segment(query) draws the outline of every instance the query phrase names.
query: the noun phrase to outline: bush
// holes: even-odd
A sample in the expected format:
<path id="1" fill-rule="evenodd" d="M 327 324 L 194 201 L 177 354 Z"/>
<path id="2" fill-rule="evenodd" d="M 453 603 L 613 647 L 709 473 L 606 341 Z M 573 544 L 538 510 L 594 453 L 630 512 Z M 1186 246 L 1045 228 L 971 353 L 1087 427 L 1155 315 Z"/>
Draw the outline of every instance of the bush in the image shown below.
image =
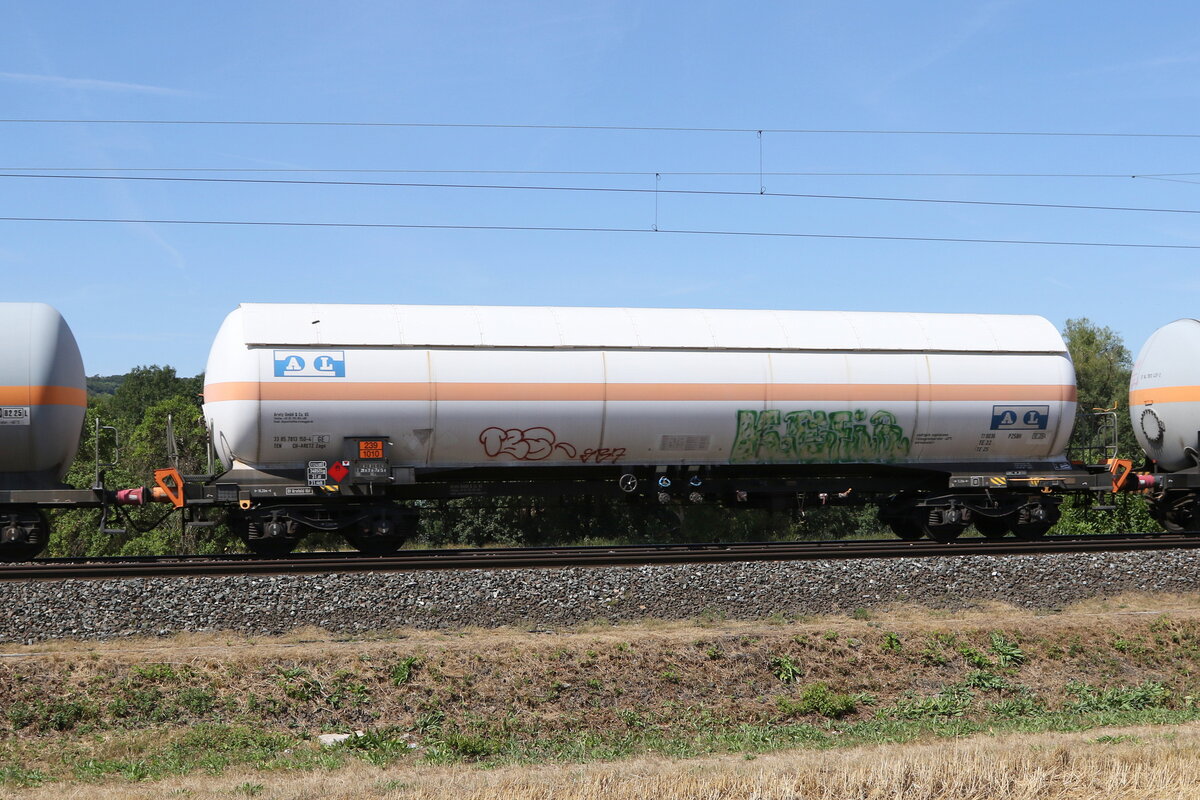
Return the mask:
<path id="1" fill-rule="evenodd" d="M 781 655 L 771 658 L 770 665 L 773 673 L 784 683 L 792 683 L 803 674 L 803 669 L 793 661 L 791 657 L 786 655 Z"/>
<path id="2" fill-rule="evenodd" d="M 392 681 L 395 686 L 400 686 L 407 683 L 411 680 L 419 662 L 417 657 L 410 656 L 402 659 L 390 668 L 390 676 Z"/>
<path id="3" fill-rule="evenodd" d="M 196 716 L 202 716 L 211 711 L 216 701 L 216 696 L 210 691 L 196 687 L 191 687 L 183 690 L 178 695 L 177 702 L 181 708 Z"/>
<path id="4" fill-rule="evenodd" d="M 1136 686 L 1099 688 L 1081 682 L 1073 682 L 1067 685 L 1066 692 L 1076 699 L 1066 704 L 1065 710 L 1082 713 L 1105 711 L 1131 711 L 1167 707 L 1171 696 L 1170 691 L 1159 682 L 1147 681 Z"/>
<path id="5" fill-rule="evenodd" d="M 832 691 L 823 681 L 806 686 L 795 699 L 785 696 L 777 697 L 777 704 L 781 711 L 790 715 L 817 714 L 824 717 L 837 719 L 857 711 L 858 698 L 854 695 Z"/>
<path id="6" fill-rule="evenodd" d="M 898 719 L 915 720 L 945 717 L 962 717 L 972 705 L 973 697 L 972 692 L 960 687 L 950 687 L 934 697 L 900 699 L 893 708 L 882 713 L 882 715 Z"/>

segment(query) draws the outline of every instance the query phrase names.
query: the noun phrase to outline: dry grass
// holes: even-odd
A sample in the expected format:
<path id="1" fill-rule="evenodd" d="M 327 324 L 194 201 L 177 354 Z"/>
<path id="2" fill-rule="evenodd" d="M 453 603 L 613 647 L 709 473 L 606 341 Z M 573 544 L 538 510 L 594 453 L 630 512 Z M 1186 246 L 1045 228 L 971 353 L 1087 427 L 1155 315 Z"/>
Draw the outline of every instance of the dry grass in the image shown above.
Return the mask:
<path id="1" fill-rule="evenodd" d="M 785 655 L 798 666 L 797 683 L 825 682 L 840 692 L 867 692 L 886 705 L 910 689 L 926 695 L 964 678 L 971 668 L 951 645 L 935 643 L 934 636 L 953 637 L 986 655 L 990 632 L 1000 630 L 1021 641 L 1030 656 L 1017 679 L 1049 697 L 1061 696 L 1067 680 L 1130 686 L 1145 680 L 1165 681 L 1182 695 L 1200 696 L 1196 651 L 1169 653 L 1171 629 L 1153 630 L 1153 625 L 1183 628 L 1192 642 L 1200 636 L 1200 604 L 1195 597 L 1124 597 L 1048 614 L 999 606 L 949 613 L 909 607 L 866 615 L 757 621 L 668 623 L 651 626 L 589 626 L 548 633 L 501 629 L 444 632 L 404 631 L 345 639 L 314 628 L 272 638 L 213 633 L 119 642 L 64 642 L 0 648 L 0 703 L 80 697 L 101 707 L 132 684 L 174 696 L 191 685 L 210 692 L 218 709 L 193 721 L 296 724 L 311 732 L 383 725 L 411 726 L 429 711 L 444 711 L 451 720 L 464 713 L 509 714 L 536 721 L 542 733 L 571 731 L 584 718 L 589 726 L 624 728 L 616 717 L 620 710 L 661 713 L 668 702 L 683 708 L 701 706 L 734 722 L 756 723 L 777 716 L 776 698 L 791 691 L 771 671 L 772 659 Z M 327 691 L 357 683 L 370 696 L 360 704 L 348 693 L 336 707 L 295 697 L 298 689 L 281 677 L 286 671 L 301 671 Z M 419 663 L 411 680 L 393 685 L 390 669 L 406 658 Z M 287 710 L 247 716 L 249 697 Z M 179 673 L 173 680 L 138 676 L 148 667 L 165 666 Z M 902 649 L 886 650 L 885 637 L 894 634 L 904 643 Z M 921 655 L 936 650 L 941 662 Z"/>
<path id="2" fill-rule="evenodd" d="M 1106 729 L 1077 734 L 990 737 L 890 746 L 872 746 L 833 751 L 790 751 L 748 759 L 731 757 L 676 761 L 643 759 L 581 766 L 495 769 L 410 767 L 379 769 L 360 764 L 325 773 L 227 773 L 219 777 L 195 776 L 153 783 L 92 784 L 0 791 L 0 796 L 44 800 L 181 797 L 194 799 L 256 797 L 272 800 L 390 798 L 477 800 L 596 800 L 753 798 L 757 800 L 1087 800 L 1192 800 L 1200 795 L 1200 727 L 1190 725 L 1167 728 Z"/>
<path id="3" fill-rule="evenodd" d="M 932 609 L 917 605 L 898 605 L 868 612 L 869 623 L 846 614 L 779 616 L 767 621 L 715 620 L 664 621 L 654 620 L 616 624 L 603 621 L 555 629 L 471 628 L 436 631 L 413 629 L 384 630 L 351 636 L 331 633 L 316 627 L 300 628 L 281 636 L 250 636 L 229 632 L 184 633 L 167 636 L 98 641 L 66 639 L 27 645 L 0 642 L 0 654 L 16 658 L 58 655 L 74 657 L 112 656 L 132 661 L 195 662 L 212 653 L 226 659 L 244 653 L 252 659 L 289 658 L 302 650 L 305 656 L 320 657 L 353 649 L 357 652 L 391 649 L 400 643 L 411 649 L 446 648 L 457 642 L 474 649 L 521 646 L 532 643 L 559 643 L 569 639 L 616 643 L 649 636 L 678 641 L 690 640 L 703 633 L 744 636 L 805 632 L 818 633 L 835 627 L 846 635 L 858 635 L 873 628 L 901 626 L 915 634 L 1020 624 L 1034 632 L 1042 625 L 1052 629 L 1065 625 L 1091 626 L 1097 618 L 1115 619 L 1165 614 L 1181 619 L 1200 618 L 1200 595 L 1133 594 L 1091 599 L 1049 613 L 995 602 L 982 603 L 973 608 L 954 610 Z"/>
<path id="4" fill-rule="evenodd" d="M 144 782 L 70 783 L 80 760 L 149 760 L 199 722 L 308 734 L 388 725 L 411 732 L 430 711 L 444 713 L 446 730 L 501 736 L 509 720 L 529 725 L 522 741 L 629 732 L 625 713 L 638 712 L 671 735 L 690 737 L 697 709 L 720 718 L 716 726 L 826 724 L 827 720 L 782 712 L 777 699 L 797 697 L 801 683 L 825 682 L 838 691 L 870 693 L 877 702 L 849 719 L 864 720 L 912 690 L 925 697 L 963 680 L 975 667 L 961 649 L 995 660 L 988 638 L 998 629 L 1024 648 L 1029 661 L 1002 672 L 1060 708 L 1068 680 L 1123 687 L 1154 679 L 1170 686 L 1176 708 L 1195 709 L 1200 693 L 1200 598 L 1192 596 L 1130 596 L 1094 601 L 1050 614 L 996 605 L 952 613 L 909 607 L 853 615 L 611 626 L 596 624 L 549 632 L 513 630 L 397 631 L 347 638 L 312 629 L 270 638 L 217 633 L 155 639 L 0 646 L 0 710 L 6 717 L 15 704 L 83 697 L 101 713 L 77 731 L 0 724 L 0 743 L 12 764 L 46 773 L 41 788 L 0 784 L 0 798 L 327 798 L 621 798 L 890 799 L 1011 798 L 1168 800 L 1200 797 L 1200 725 L 1045 734 L 1016 734 L 673 761 L 641 757 L 619 762 L 528 767 L 432 766 L 420 763 L 424 748 L 380 768 L 347 756 L 338 770 L 299 759 L 300 769 L 257 772 L 235 765 L 217 776 L 198 771 L 176 778 Z M 168 717 L 115 715 L 108 703 L 136 692 L 161 692 L 158 708 L 174 708 Z M 195 687 L 212 693 L 211 709 L 187 711 L 171 704 Z M 782 683 L 771 664 L 777 655 L 788 655 L 802 672 L 793 684 Z M 362 703 L 347 689 L 336 705 L 328 699 L 341 681 L 363 687 Z M 412 676 L 397 680 L 393 668 L 406 657 L 418 660 Z M 312 697 L 296 692 L 309 677 L 324 687 Z M 297 742 L 297 757 L 316 751 L 310 742 Z M 1125 724 L 1150 718 L 1109 718 L 1103 724 Z M 977 690 L 980 704 L 1002 695 Z M 891 634 L 904 642 L 901 650 L 886 646 Z M 173 667 L 166 678 L 147 668 Z M 720 745 L 704 752 L 740 752 Z"/>

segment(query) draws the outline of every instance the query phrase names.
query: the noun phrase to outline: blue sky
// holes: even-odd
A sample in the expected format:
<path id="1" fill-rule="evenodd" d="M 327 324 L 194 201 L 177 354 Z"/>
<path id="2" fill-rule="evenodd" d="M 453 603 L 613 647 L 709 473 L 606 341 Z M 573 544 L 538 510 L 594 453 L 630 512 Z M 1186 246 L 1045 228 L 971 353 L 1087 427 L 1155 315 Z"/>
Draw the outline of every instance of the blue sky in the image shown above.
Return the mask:
<path id="1" fill-rule="evenodd" d="M 682 235 L 651 230 L 710 230 L 833 235 L 1151 244 L 1200 248 L 1200 214 L 765 196 L 772 193 L 1200 210 L 1200 138 L 993 136 L 770 132 L 786 129 L 1200 134 L 1200 12 L 1193 3 L 1040 2 L 612 2 L 606 3 L 138 2 L 6 3 L 0 28 L 0 115 L 7 120 L 43 119 L 515 124 L 743 129 L 739 132 L 329 126 L 165 125 L 0 122 L 2 174 L 521 185 L 560 188 L 534 190 L 0 177 L 0 217 L 635 229 L 622 233 L 0 221 L 0 268 L 6 300 L 40 300 L 60 308 L 77 334 L 89 374 L 121 373 L 138 364 L 170 364 L 186 375 L 202 370 L 211 338 L 227 312 L 243 301 L 599 305 L 1034 313 L 1056 323 L 1082 316 L 1117 330 L 1134 352 L 1155 327 L 1200 312 L 1200 249 L 1090 247 L 865 239 Z M 652 189 L 660 193 L 576 192 L 561 188 Z M 980 177 L 982 173 L 1089 177 Z"/>

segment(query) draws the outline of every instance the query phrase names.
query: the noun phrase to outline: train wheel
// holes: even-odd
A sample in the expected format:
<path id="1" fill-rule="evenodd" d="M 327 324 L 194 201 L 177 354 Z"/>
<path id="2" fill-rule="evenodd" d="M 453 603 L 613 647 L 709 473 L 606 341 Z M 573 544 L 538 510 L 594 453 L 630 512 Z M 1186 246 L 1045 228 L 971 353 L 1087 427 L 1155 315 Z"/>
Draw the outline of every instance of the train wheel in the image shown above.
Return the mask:
<path id="1" fill-rule="evenodd" d="M 1056 505 L 1033 503 L 1022 507 L 1017 513 L 1012 523 L 1012 530 L 1015 537 L 1026 541 L 1041 538 L 1056 524 L 1062 514 Z"/>
<path id="2" fill-rule="evenodd" d="M 5 544 L 0 544 L 0 562 L 10 562 L 27 561 L 36 557 L 44 548 L 44 544 L 14 543 L 7 543 Z"/>
<path id="3" fill-rule="evenodd" d="M 918 523 L 914 520 L 909 518 L 901 518 L 888 521 L 889 527 L 898 538 L 908 541 L 916 541 L 924 538 L 925 534 Z"/>
<path id="4" fill-rule="evenodd" d="M 911 505 L 911 497 L 901 493 L 890 498 L 889 502 L 880 506 L 877 515 L 880 522 L 888 526 L 897 537 L 906 541 L 916 541 L 924 538 L 925 534 L 918 521 Z"/>
<path id="5" fill-rule="evenodd" d="M 301 537 L 294 532 L 295 525 L 280 521 L 274 520 L 265 525 L 257 520 L 253 520 L 240 514 L 231 514 L 226 521 L 230 527 L 238 536 L 249 551 L 257 555 L 271 557 L 280 557 L 288 554 L 294 550 Z"/>
<path id="6" fill-rule="evenodd" d="M 1029 541 L 1043 537 L 1052 527 L 1052 523 L 1042 522 L 1032 522 L 1030 523 L 1015 523 L 1013 526 L 1013 532 L 1015 537 L 1021 540 Z"/>
<path id="7" fill-rule="evenodd" d="M 0 561 L 25 561 L 35 558 L 45 548 L 49 538 L 49 523 L 43 511 L 27 511 L 7 515 L 0 519 Z"/>
<path id="8" fill-rule="evenodd" d="M 1166 531 L 1170 533 L 1181 533 L 1186 531 L 1186 527 L 1178 522 L 1174 515 L 1169 511 L 1165 511 L 1155 504 L 1151 504 L 1149 507 L 1150 516 Z"/>
<path id="9" fill-rule="evenodd" d="M 292 552 L 298 544 L 298 539 L 290 537 L 282 537 L 270 539 L 242 539 L 248 550 L 257 555 L 269 557 L 282 557 Z"/>
<path id="10" fill-rule="evenodd" d="M 967 522 L 963 521 L 958 510 L 947 508 L 926 508 L 919 516 L 920 526 L 926 536 L 935 541 L 946 543 L 954 541 L 963 533 L 967 526 Z"/>
<path id="11" fill-rule="evenodd" d="M 1197 532 L 1200 528 L 1200 522 L 1197 518 L 1196 494 L 1191 492 L 1170 492 L 1162 499 L 1149 502 L 1149 512 L 1152 518 L 1157 522 L 1168 532 L 1174 533 Z"/>
<path id="12" fill-rule="evenodd" d="M 394 507 L 383 506 L 371 511 L 369 516 L 347 529 L 343 529 L 343 533 L 353 547 L 363 553 L 371 555 L 388 555 L 399 549 L 416 525 L 416 515 L 403 513 Z"/>
<path id="13" fill-rule="evenodd" d="M 389 555 L 395 552 L 400 548 L 404 541 L 404 537 L 363 536 L 347 534 L 346 538 L 355 549 L 366 555 Z"/>
<path id="14" fill-rule="evenodd" d="M 1005 537 L 1011 532 L 1011 517 L 1007 515 L 991 517 L 981 515 L 976 513 L 973 518 L 973 523 L 975 527 L 984 538 L 991 540 L 997 540 Z"/>

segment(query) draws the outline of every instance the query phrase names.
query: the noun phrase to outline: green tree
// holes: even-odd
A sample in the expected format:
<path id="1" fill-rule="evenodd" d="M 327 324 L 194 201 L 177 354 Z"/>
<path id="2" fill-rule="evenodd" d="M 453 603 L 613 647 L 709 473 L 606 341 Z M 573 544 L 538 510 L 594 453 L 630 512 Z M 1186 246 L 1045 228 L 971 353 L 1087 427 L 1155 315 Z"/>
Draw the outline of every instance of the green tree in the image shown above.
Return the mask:
<path id="1" fill-rule="evenodd" d="M 172 367 L 137 367 L 121 380 L 112 396 L 90 396 L 79 452 L 66 477 L 66 483 L 79 488 L 93 487 L 96 479 L 97 421 L 117 431 L 102 430 L 99 435 L 99 450 L 102 462 L 118 461 L 117 465 L 103 468 L 104 484 L 109 490 L 153 485 L 153 470 L 170 466 L 167 431 L 170 418 L 182 474 L 202 473 L 206 465 L 206 437 L 199 402 L 203 377 L 179 378 Z M 111 510 L 105 528 L 123 528 L 125 533 L 105 533 L 100 530 L 100 517 L 97 511 L 62 511 L 53 515 L 50 554 L 70 556 L 158 554 L 172 552 L 215 552 L 228 546 L 227 532 L 218 528 L 197 529 L 183 528 L 178 515 L 168 515 L 169 506 L 155 504 L 144 507 Z"/>
<path id="2" fill-rule="evenodd" d="M 124 378 L 116 389 L 106 407 L 107 423 L 129 431 L 142 422 L 148 409 L 157 403 L 174 396 L 198 398 L 203 388 L 203 375 L 190 378 L 177 377 L 174 367 L 153 365 L 134 367 Z"/>
<path id="3" fill-rule="evenodd" d="M 1063 333 L 1075 367 L 1079 414 L 1071 443 L 1072 450 L 1081 453 L 1095 452 L 1088 449 L 1108 438 L 1092 415 L 1094 410 L 1113 410 L 1115 417 L 1118 457 L 1133 460 L 1136 469 L 1144 458 L 1131 428 L 1128 406 L 1128 393 L 1133 359 L 1119 335 L 1110 328 L 1098 326 L 1085 318 L 1067 320 Z M 1089 511 L 1078 502 L 1064 502 L 1062 519 L 1055 529 L 1055 533 L 1108 533 L 1155 530 L 1159 527 L 1150 516 L 1142 497 L 1119 493 L 1104 501 L 1116 507 L 1110 512 Z"/>
<path id="4" fill-rule="evenodd" d="M 1085 318 L 1067 320 L 1063 334 L 1075 368 L 1079 416 L 1071 443 L 1072 449 L 1078 451 L 1098 445 L 1103 437 L 1097 430 L 1097 419 L 1092 416 L 1094 411 L 1114 411 L 1116 424 L 1118 456 L 1140 462 L 1142 456 L 1129 424 L 1128 401 L 1129 382 L 1132 368 L 1132 357 L 1119 335 L 1108 327 L 1102 327 Z"/>

